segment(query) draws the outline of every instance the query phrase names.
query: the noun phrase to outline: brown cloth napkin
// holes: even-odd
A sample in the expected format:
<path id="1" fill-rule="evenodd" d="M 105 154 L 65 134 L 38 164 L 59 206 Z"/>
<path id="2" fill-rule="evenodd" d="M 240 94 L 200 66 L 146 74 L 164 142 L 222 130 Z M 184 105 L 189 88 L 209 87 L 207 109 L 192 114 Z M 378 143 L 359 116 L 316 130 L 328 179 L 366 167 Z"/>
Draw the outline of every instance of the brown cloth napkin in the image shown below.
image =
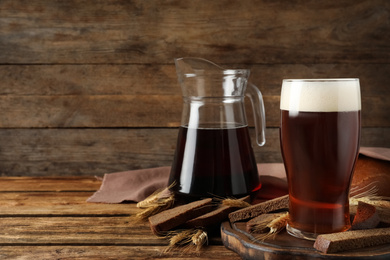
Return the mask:
<path id="1" fill-rule="evenodd" d="M 132 201 L 137 202 L 141 201 L 158 189 L 161 189 L 167 187 L 171 167 L 165 166 L 167 167 L 161 167 L 128 171 L 105 174 L 100 189 L 87 200 L 89 202 L 112 203 L 120 203 L 126 201 Z M 287 184 L 285 178 L 285 173 L 283 163 L 269 163 L 267 164 L 258 164 L 259 175 L 261 176 L 262 188 L 262 193 L 266 199 L 287 193 Z M 272 190 L 273 194 L 267 194 L 271 192 Z"/>
<path id="2" fill-rule="evenodd" d="M 144 199 L 158 189 L 167 187 L 170 171 L 170 167 L 161 167 L 146 169 L 135 170 L 113 173 L 105 174 L 100 189 L 87 200 L 88 202 L 111 203 L 120 203 L 126 201 L 131 201 L 138 202 Z M 287 194 L 288 192 L 285 170 L 282 163 L 263 163 L 258 165 L 258 170 L 262 187 L 257 195 L 256 200 L 263 200 L 270 199 Z M 360 150 L 360 154 L 376 159 L 390 161 L 390 148 L 362 147 Z"/>
<path id="3" fill-rule="evenodd" d="M 359 153 L 368 157 L 371 157 L 377 159 L 388 161 L 390 161 L 390 148 L 372 147 L 361 147 Z"/>
<path id="4" fill-rule="evenodd" d="M 137 202 L 141 201 L 158 189 L 163 188 L 167 186 L 170 171 L 170 167 L 159 167 L 157 168 L 142 169 L 136 170 L 128 171 L 105 174 L 100 189 L 87 200 L 87 202 L 116 203 L 120 203 L 124 201 L 132 201 Z"/>

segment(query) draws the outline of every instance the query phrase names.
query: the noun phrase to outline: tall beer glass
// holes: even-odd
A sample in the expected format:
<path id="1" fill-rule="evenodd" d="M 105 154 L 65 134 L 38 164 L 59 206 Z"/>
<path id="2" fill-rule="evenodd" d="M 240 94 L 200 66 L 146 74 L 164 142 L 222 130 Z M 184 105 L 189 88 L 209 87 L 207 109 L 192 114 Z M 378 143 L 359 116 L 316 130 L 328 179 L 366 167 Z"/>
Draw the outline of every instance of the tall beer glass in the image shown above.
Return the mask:
<path id="1" fill-rule="evenodd" d="M 282 154 L 287 175 L 290 201 L 289 210 L 290 217 L 287 227 L 288 233 L 294 236 L 307 239 L 315 239 L 318 234 L 329 233 L 344 231 L 350 229 L 349 200 L 349 189 L 359 149 L 361 117 L 361 103 L 359 79 L 285 79 L 282 85 L 280 109 L 281 113 L 280 137 Z"/>

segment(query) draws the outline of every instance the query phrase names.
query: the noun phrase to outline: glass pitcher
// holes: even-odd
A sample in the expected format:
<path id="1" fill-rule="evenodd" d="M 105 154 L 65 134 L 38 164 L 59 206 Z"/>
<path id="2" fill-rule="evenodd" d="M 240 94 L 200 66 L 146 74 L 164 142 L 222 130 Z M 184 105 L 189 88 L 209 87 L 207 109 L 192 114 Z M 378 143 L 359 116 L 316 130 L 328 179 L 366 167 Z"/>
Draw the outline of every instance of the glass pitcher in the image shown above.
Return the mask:
<path id="1" fill-rule="evenodd" d="M 253 194 L 261 188 L 255 159 L 249 134 L 244 104 L 244 97 L 248 96 L 252 103 L 256 133 L 257 144 L 261 146 L 265 144 L 265 117 L 263 100 L 261 93 L 256 86 L 248 82 L 249 70 L 243 69 L 225 69 L 207 60 L 199 58 L 177 58 L 175 62 L 178 79 L 181 86 L 183 97 L 183 107 L 181 123 L 178 135 L 177 145 L 169 179 L 169 184 L 178 197 L 187 201 L 208 197 L 240 197 Z"/>

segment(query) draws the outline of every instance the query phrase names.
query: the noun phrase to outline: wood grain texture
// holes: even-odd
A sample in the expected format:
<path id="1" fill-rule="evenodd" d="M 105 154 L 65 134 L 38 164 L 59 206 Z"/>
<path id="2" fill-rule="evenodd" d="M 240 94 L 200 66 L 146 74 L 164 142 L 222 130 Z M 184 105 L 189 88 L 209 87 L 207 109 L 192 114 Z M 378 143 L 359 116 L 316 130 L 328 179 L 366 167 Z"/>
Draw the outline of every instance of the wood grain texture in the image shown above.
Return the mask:
<path id="1" fill-rule="evenodd" d="M 88 259 L 105 260 L 109 259 L 124 260 L 130 259 L 134 260 L 157 259 L 173 260 L 174 259 L 184 259 L 188 260 L 192 259 L 197 260 L 241 260 L 240 256 L 228 249 L 222 246 L 208 246 L 206 249 L 199 253 L 189 253 L 184 255 L 180 252 L 175 252 L 167 254 L 164 254 L 165 247 L 149 245 L 145 246 L 140 245 L 134 246 L 129 245 L 99 246 L 83 245 L 85 246 L 61 246 L 55 245 L 51 246 L 33 245 L 35 246 L 24 245 L 19 247 L 15 246 L 4 245 L 1 249 L 2 254 L 10 259 L 38 259 L 42 260 L 63 259 Z"/>
<path id="2" fill-rule="evenodd" d="M 0 110 L 3 112 L 0 117 L 0 128 L 56 128 L 108 127 L 176 127 L 180 126 L 182 103 L 181 96 L 138 95 L 90 96 L 76 95 L 72 96 L 24 96 L 14 97 L 10 96 L 0 97 Z M 390 106 L 386 96 L 376 97 L 362 97 L 362 127 L 390 127 L 390 114 L 387 112 Z M 280 123 L 279 96 L 263 96 L 266 113 L 266 124 L 270 127 L 278 127 Z M 252 108 L 247 103 L 246 107 L 248 123 L 253 126 Z"/>
<path id="3" fill-rule="evenodd" d="M 69 217 L 65 216 L 56 217 L 18 217 L 14 216 L 9 218 L 5 217 L 2 218 L 3 232 L 0 236 L 0 244 L 13 244 L 17 243 L 26 245 L 31 244 L 44 244 L 48 245 L 53 244 L 76 244 L 80 245 L 87 244 L 123 245 L 136 244 L 158 245 L 167 244 L 167 241 L 160 238 L 151 233 L 148 224 L 131 225 L 129 217 L 116 217 L 118 216 L 106 217 L 97 216 L 93 217 L 79 217 L 75 216 Z M 124 207 L 127 205 L 120 205 Z"/>
<path id="4" fill-rule="evenodd" d="M 105 173 L 163 166 L 171 166 L 176 144 L 178 129 L 174 128 L 163 128 L 139 129 L 134 129 L 0 129 L 0 139 L 2 144 L 0 148 L 0 174 L 7 176 L 61 176 L 65 175 L 70 176 L 78 175 L 91 176 L 101 176 Z M 258 163 L 282 162 L 279 140 L 279 130 L 275 128 L 266 130 L 266 144 L 262 148 L 253 144 L 255 156 Z M 362 128 L 361 146 L 390 147 L 390 128 Z M 254 143 L 254 129 L 250 129 L 250 134 Z"/>
<path id="5" fill-rule="evenodd" d="M 53 178 L 0 178 L 0 226 L 7 232 L 0 232 L 0 258 L 21 259 L 148 259 L 152 258 L 183 259 L 182 254 L 162 255 L 167 242 L 151 237 L 148 226 L 133 226 L 125 224 L 126 216 L 136 213 L 134 205 L 106 205 L 85 203 L 85 199 L 100 185 L 92 176 L 112 172 L 170 165 L 173 157 L 181 114 L 181 95 L 173 62 L 174 57 L 194 56 L 209 59 L 228 68 L 246 68 L 251 70 L 250 80 L 260 88 L 265 98 L 267 122 L 267 144 L 263 147 L 254 147 L 257 162 L 281 162 L 278 128 L 279 124 L 279 101 L 282 78 L 358 77 L 361 81 L 363 104 L 363 118 L 362 145 L 390 147 L 389 91 L 390 47 L 390 2 L 386 0 L 294 1 L 245 0 L 241 1 L 221 0 L 178 1 L 75 0 L 63 1 L 39 0 L 1 0 L 0 8 L 0 176 L 53 176 Z M 239 259 L 239 255 L 215 243 L 199 255 L 186 255 L 185 259 Z M 248 119 L 252 125 L 251 110 L 247 105 Z M 64 176 L 89 176 L 78 179 Z"/>
<path id="6" fill-rule="evenodd" d="M 177 95 L 181 96 L 181 91 L 177 77 L 173 59 L 167 64 L 82 64 L 72 65 L 60 64 L 38 65 L 34 64 L 24 65 L 0 65 L 1 84 L 0 95 L 5 96 L 72 96 L 79 95 L 86 96 L 145 95 L 173 96 Z M 242 68 L 251 70 L 249 80 L 260 88 L 264 95 L 273 96 L 280 96 L 282 80 L 286 78 L 325 78 L 329 77 L 342 78 L 360 78 L 362 96 L 371 96 L 390 95 L 390 89 L 386 87 L 388 83 L 388 75 L 386 74 L 390 69 L 390 63 L 367 64 L 363 63 L 343 64 L 334 63 L 330 64 L 245 64 L 236 63 L 232 64 L 220 64 L 224 67 L 235 69 Z"/>
<path id="7" fill-rule="evenodd" d="M 0 91 L 0 127 L 7 128 L 84 127 L 175 127 L 180 125 L 182 102 L 180 87 L 177 82 L 176 73 L 173 65 L 86 65 L 0 66 L 0 76 L 3 80 L 2 87 Z M 276 65 L 268 66 L 260 65 L 246 66 L 252 70 L 251 79 L 262 90 L 265 102 L 267 127 L 278 127 L 280 118 L 279 106 L 282 78 L 359 77 L 361 81 L 362 97 L 362 120 L 363 127 L 390 127 L 390 116 L 387 112 L 390 108 L 390 104 L 386 98 L 390 93 L 390 88 L 386 88 L 388 79 L 386 72 L 390 70 L 390 64 L 380 65 L 365 64 L 353 65 L 344 65 L 330 64 L 326 65 Z M 253 125 L 252 111 L 248 100 L 247 103 L 248 121 Z"/>
<path id="8" fill-rule="evenodd" d="M 22 193 L 10 192 L 5 193 L 0 193 L 0 201 L 3 205 L 0 214 L 1 217 L 16 217 L 20 216 L 24 217 L 28 216 L 53 217 L 70 217 L 74 216 L 83 217 L 95 217 L 100 215 L 109 216 L 117 216 L 119 215 L 129 217 L 141 211 L 133 205 L 114 204 L 92 203 L 88 204 L 88 210 L 83 210 L 86 206 L 86 201 L 94 192 L 65 192 L 61 193 L 57 192 L 26 192 Z"/>
<path id="9" fill-rule="evenodd" d="M 55 192 L 68 191 L 89 192 L 94 192 L 100 187 L 102 179 L 100 178 L 88 176 L 86 177 L 78 176 L 69 177 L 71 176 L 65 177 L 58 176 L 52 177 L 29 177 L 26 176 L 22 177 L 14 177 L 0 178 L 0 192 L 5 192 L 9 191 L 18 192 L 25 192 L 30 191 L 34 192 L 38 191 L 43 192 Z"/>
<path id="10" fill-rule="evenodd" d="M 196 253 L 184 253 L 180 251 L 164 252 L 168 244 L 168 240 L 153 235 L 147 222 L 133 222 L 130 216 L 139 211 L 134 203 L 116 204 L 88 203 L 84 200 L 90 195 L 91 184 L 97 184 L 95 179 L 90 177 L 42 177 L 38 178 L 26 177 L 0 177 L 0 228 L 0 259 L 11 259 L 111 259 L 151 259 L 155 258 L 164 259 L 240 259 L 238 255 L 224 247 L 219 237 L 210 237 L 208 246 Z M 81 191 L 74 192 L 75 188 Z"/>
<path id="11" fill-rule="evenodd" d="M 385 0 L 361 0 L 357 1 L 345 0 L 335 2 L 297 1 L 287 3 L 283 1 L 247 0 L 238 2 L 229 0 L 217 1 L 168 1 L 162 4 L 158 1 L 84 1 L 80 0 L 64 1 L 34 0 L 36 1 L 8 0 L 1 3 L 0 60 L 6 63 L 89 63 L 166 63 L 178 56 L 200 56 L 214 60 L 219 63 L 331 63 L 336 62 L 387 63 L 390 57 L 389 47 L 390 33 L 389 15 L 390 3 Z"/>
<path id="12" fill-rule="evenodd" d="M 252 70 L 250 80 L 262 90 L 265 102 L 268 139 L 265 148 L 254 148 L 258 162 L 281 162 L 278 139 L 280 89 L 283 78 L 312 78 L 347 77 L 360 78 L 362 97 L 362 118 L 363 134 L 362 143 L 366 146 L 389 146 L 388 133 L 390 127 L 388 73 L 390 69 L 390 2 L 386 0 L 341 0 L 334 3 L 313 0 L 292 2 L 259 0 L 177 1 L 131 1 L 117 0 L 99 1 L 79 0 L 61 1 L 39 0 L 3 0 L 0 6 L 0 174 L 11 176 L 30 175 L 34 176 L 53 175 L 100 175 L 106 172 L 170 165 L 176 141 L 176 132 L 172 129 L 180 125 L 182 99 L 173 61 L 174 57 L 193 56 L 207 58 L 227 68 L 244 68 Z M 248 123 L 253 126 L 251 107 L 246 104 Z"/>

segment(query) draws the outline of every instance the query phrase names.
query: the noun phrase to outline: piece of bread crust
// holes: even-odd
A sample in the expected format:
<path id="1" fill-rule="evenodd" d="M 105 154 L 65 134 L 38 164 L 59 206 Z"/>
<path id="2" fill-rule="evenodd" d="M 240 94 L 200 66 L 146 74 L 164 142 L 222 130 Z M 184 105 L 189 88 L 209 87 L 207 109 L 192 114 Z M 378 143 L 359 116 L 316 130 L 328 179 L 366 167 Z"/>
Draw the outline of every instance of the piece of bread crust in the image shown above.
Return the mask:
<path id="1" fill-rule="evenodd" d="M 204 227 L 208 227 L 216 224 L 220 224 L 222 222 L 227 219 L 229 213 L 230 213 L 240 208 L 237 208 L 239 207 L 224 205 L 222 204 L 214 210 L 198 217 L 190 220 L 183 225 L 187 228 Z M 239 199 L 237 199 L 242 201 L 249 202 L 250 200 L 250 196 L 247 196 Z"/>
<path id="2" fill-rule="evenodd" d="M 275 211 L 283 209 L 288 209 L 289 205 L 289 195 L 286 195 L 254 205 L 250 207 L 244 208 L 233 212 L 229 214 L 229 219 L 231 223 L 232 223 L 249 219 L 259 216 L 259 215 Z"/>
<path id="3" fill-rule="evenodd" d="M 319 235 L 316 240 L 314 244 L 314 248 L 326 254 L 334 253 L 373 246 L 376 246 L 390 243 L 390 228 L 375 228 L 377 229 L 363 230 L 357 230 L 349 231 L 327 234 Z"/>
<path id="4" fill-rule="evenodd" d="M 380 222 L 380 218 L 376 209 L 373 205 L 360 201 L 358 203 L 357 210 L 356 214 L 352 223 L 351 229 L 353 230 L 370 229 L 374 228 L 378 226 Z"/>
<path id="5" fill-rule="evenodd" d="M 207 198 L 202 200 L 183 205 L 170 209 L 161 212 L 153 216 L 149 217 L 149 221 L 151 229 L 156 235 L 159 235 L 166 231 L 168 231 L 183 224 L 189 220 L 195 218 L 208 212 L 214 208 L 211 204 L 212 200 L 211 198 Z"/>

